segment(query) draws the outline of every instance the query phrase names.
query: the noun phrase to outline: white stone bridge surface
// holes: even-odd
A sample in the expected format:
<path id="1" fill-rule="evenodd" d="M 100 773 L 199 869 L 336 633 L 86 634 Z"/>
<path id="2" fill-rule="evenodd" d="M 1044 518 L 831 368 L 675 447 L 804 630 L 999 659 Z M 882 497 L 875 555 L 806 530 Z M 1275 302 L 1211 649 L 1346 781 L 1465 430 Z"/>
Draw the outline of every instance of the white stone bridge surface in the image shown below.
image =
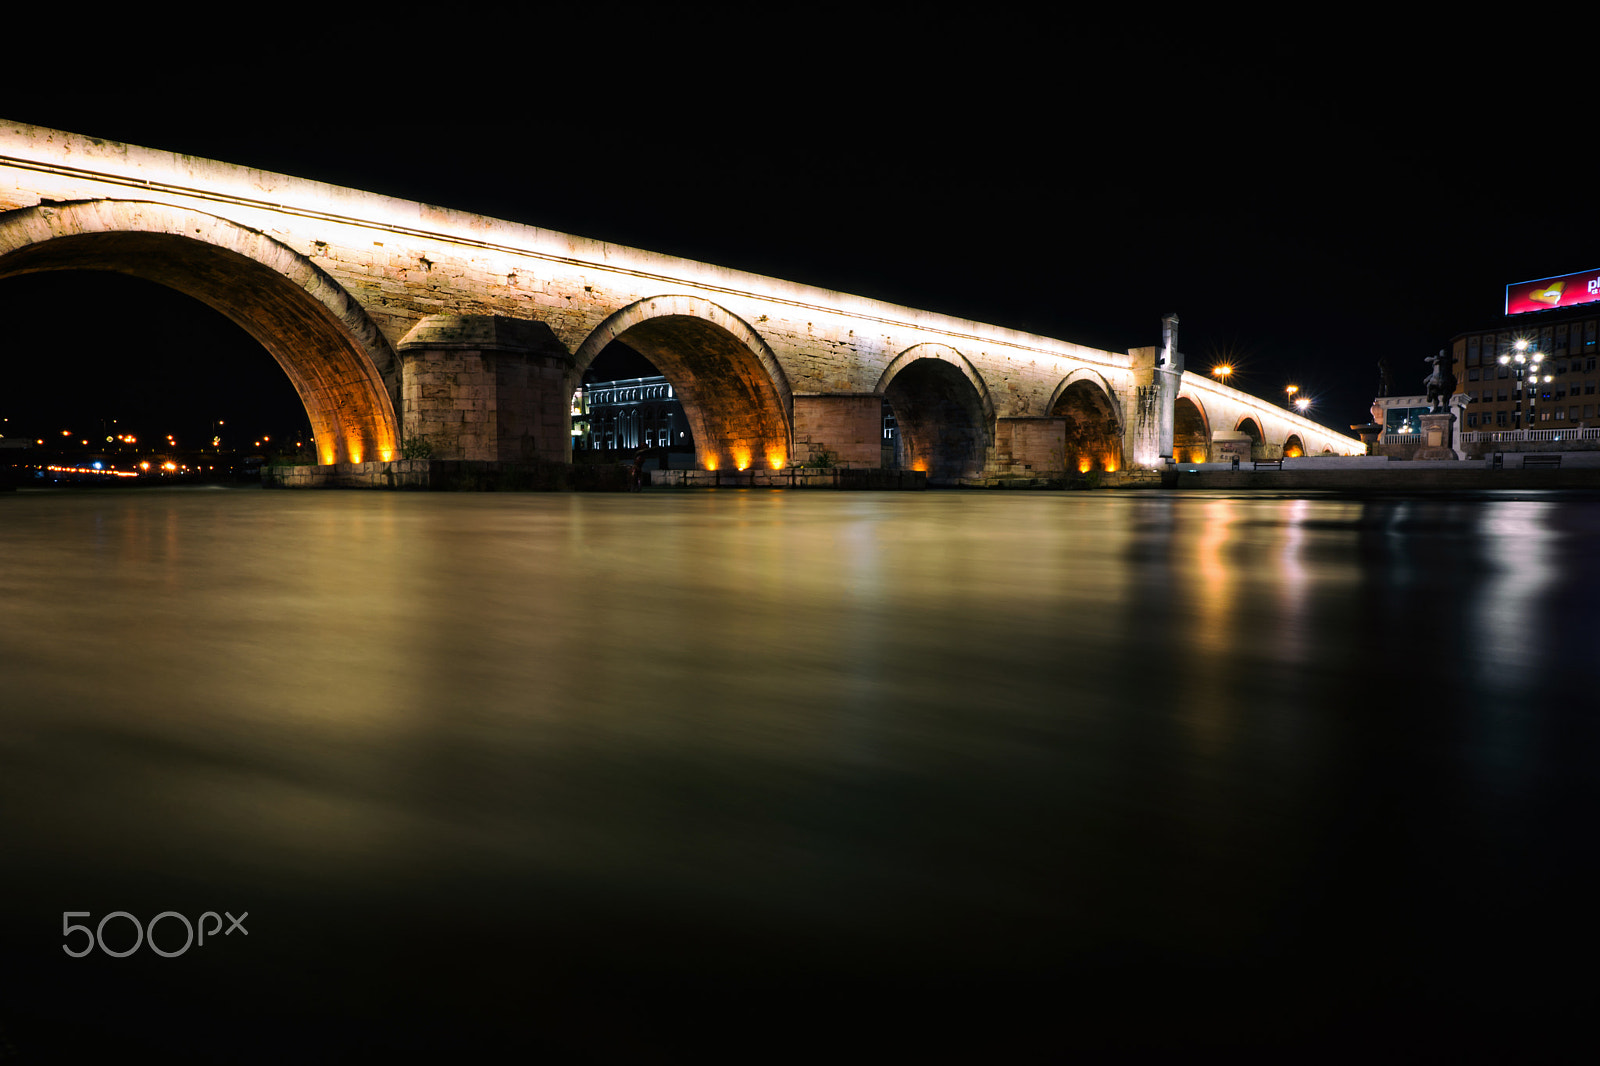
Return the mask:
<path id="1" fill-rule="evenodd" d="M 1163 345 L 1110 351 L 486 217 L 248 168 L 0 120 L 0 278 L 33 271 L 91 269 L 133 274 L 190 294 L 238 322 L 278 360 L 305 404 L 323 464 L 398 459 L 403 437 L 427 437 L 437 458 L 518 461 L 570 458 L 570 398 L 586 367 L 613 340 L 645 355 L 672 382 L 685 407 L 703 469 L 781 468 L 827 451 L 835 463 L 874 468 L 882 464 L 881 403 L 891 402 L 902 434 L 904 462 L 938 484 L 979 476 L 1164 465 L 1166 459 L 1224 458 L 1229 451 L 1361 454 L 1360 442 L 1181 368 L 1175 315 L 1165 320 Z"/>

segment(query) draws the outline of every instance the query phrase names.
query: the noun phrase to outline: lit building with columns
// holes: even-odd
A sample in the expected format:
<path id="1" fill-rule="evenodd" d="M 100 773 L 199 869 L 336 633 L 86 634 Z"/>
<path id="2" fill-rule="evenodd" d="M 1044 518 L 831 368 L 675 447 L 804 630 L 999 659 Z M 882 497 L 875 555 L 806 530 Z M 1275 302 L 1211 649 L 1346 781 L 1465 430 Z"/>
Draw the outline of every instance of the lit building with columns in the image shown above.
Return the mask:
<path id="1" fill-rule="evenodd" d="M 641 448 L 651 451 L 681 452 L 693 458 L 694 442 L 682 404 L 666 376 L 653 376 L 584 384 L 574 396 L 574 451 L 612 451 L 632 453 Z"/>

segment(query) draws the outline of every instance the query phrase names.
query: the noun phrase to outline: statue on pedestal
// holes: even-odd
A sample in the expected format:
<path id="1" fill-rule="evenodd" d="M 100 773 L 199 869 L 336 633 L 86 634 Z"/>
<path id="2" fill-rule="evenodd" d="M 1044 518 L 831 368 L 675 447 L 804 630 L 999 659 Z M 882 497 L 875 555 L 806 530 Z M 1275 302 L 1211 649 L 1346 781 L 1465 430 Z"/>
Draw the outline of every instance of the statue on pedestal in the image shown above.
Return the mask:
<path id="1" fill-rule="evenodd" d="M 1437 355 L 1424 360 L 1433 366 L 1432 372 L 1425 380 L 1429 405 L 1432 413 L 1447 413 L 1452 381 L 1452 375 L 1448 369 L 1448 363 L 1445 352 L 1441 350 Z"/>
<path id="2" fill-rule="evenodd" d="M 1412 458 L 1421 460 L 1441 460 L 1458 458 L 1453 448 L 1451 428 L 1454 418 L 1449 406 L 1453 376 L 1447 368 L 1449 364 L 1445 352 L 1441 350 L 1437 355 L 1425 361 L 1433 366 L 1432 372 L 1425 381 L 1430 412 L 1420 417 L 1421 447 Z"/>

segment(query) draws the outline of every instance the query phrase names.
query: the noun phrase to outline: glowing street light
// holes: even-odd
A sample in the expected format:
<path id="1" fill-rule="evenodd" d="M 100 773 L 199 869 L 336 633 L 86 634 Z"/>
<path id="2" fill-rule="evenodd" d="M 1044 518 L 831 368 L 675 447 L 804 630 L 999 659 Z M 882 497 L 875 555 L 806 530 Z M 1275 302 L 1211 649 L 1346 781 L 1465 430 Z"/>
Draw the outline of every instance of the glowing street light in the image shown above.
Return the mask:
<path id="1" fill-rule="evenodd" d="M 1527 339 L 1519 339 L 1514 343 L 1512 351 L 1499 355 L 1498 362 L 1502 365 L 1515 364 L 1514 377 L 1520 384 L 1518 391 L 1522 400 L 1521 408 L 1516 413 L 1519 422 L 1530 429 L 1536 418 L 1536 399 L 1533 388 L 1541 381 L 1539 366 L 1545 356 L 1535 348 L 1531 348 Z M 1549 383 L 1552 379 L 1551 375 L 1544 375 L 1542 380 Z M 1525 409 L 1527 418 L 1522 418 Z"/>
<path id="2" fill-rule="evenodd" d="M 1311 398 L 1302 396 L 1294 399 L 1294 405 L 1303 415 L 1312 404 Z"/>
<path id="3" fill-rule="evenodd" d="M 1295 395 L 1299 390 L 1299 386 L 1294 384 L 1288 384 L 1285 389 L 1288 402 L 1292 404 L 1295 399 Z"/>
<path id="4" fill-rule="evenodd" d="M 1234 371 L 1234 366 L 1225 363 L 1217 365 L 1212 368 L 1211 373 L 1219 379 L 1225 381 Z"/>

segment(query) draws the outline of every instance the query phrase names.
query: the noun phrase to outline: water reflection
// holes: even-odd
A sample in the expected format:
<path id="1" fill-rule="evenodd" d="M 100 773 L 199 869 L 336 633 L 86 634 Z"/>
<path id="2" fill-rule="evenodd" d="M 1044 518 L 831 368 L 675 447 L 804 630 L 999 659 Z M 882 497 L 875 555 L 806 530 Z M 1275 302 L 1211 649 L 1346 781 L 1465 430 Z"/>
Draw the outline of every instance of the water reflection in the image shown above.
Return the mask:
<path id="1" fill-rule="evenodd" d="M 1233 609 L 1234 575 L 1224 558 L 1233 533 L 1234 501 L 1225 498 L 1207 501 L 1201 513 L 1202 523 L 1197 539 L 1197 581 L 1176 584 L 1179 590 L 1192 591 L 1196 599 L 1189 655 L 1180 668 L 1193 679 L 1192 710 L 1188 718 L 1203 755 L 1214 755 L 1225 742 L 1233 709 L 1229 705 L 1227 675 L 1233 668 L 1230 656 L 1233 649 L 1227 622 Z"/>
<path id="2" fill-rule="evenodd" d="M 1548 618 L 1538 609 L 1555 577 L 1555 546 L 1558 535 L 1551 502 L 1521 501 L 1501 508 L 1483 522 L 1485 558 L 1475 572 L 1461 576 L 1481 589 L 1464 629 L 1474 653 L 1468 659 L 1480 685 L 1496 693 L 1512 687 L 1520 672 L 1537 659 L 1537 648 L 1548 641 Z"/>
<path id="3" fill-rule="evenodd" d="M 1595 641 L 1595 607 L 1558 565 L 1600 548 L 1596 504 L 1586 500 L 1356 501 L 1191 494 L 755 493 L 538 496 L 158 492 L 18 495 L 1 501 L 0 833 L 10 875 L 5 944 L 35 979 L 0 1014 L 13 1041 L 47 1045 L 83 1001 L 112 1019 L 165 1018 L 187 996 L 241 1025 L 304 1015 L 354 1047 L 470 1047 L 492 1034 L 556 1056 L 638 1061 L 724 1049 L 748 1027 L 794 1049 L 858 1032 L 904 1050 L 975 1044 L 1005 1057 L 1055 1049 L 1352 1047 L 1395 1026 L 1432 1046 L 1495 1046 L 1480 1007 L 1491 997 L 1505 1019 L 1565 1008 L 1568 986 L 1528 971 L 1521 944 L 1579 912 L 1571 864 L 1593 808 L 1594 726 L 1580 668 Z M 62 959 L 60 910 L 211 910 L 245 900 L 260 924 L 248 951 L 140 973 Z M 258 1044 L 262 1062 L 286 1055 L 289 1035 Z M 707 1001 L 726 1024 L 706 1032 Z M 1516 915 L 1519 938 L 1493 932 Z"/>

